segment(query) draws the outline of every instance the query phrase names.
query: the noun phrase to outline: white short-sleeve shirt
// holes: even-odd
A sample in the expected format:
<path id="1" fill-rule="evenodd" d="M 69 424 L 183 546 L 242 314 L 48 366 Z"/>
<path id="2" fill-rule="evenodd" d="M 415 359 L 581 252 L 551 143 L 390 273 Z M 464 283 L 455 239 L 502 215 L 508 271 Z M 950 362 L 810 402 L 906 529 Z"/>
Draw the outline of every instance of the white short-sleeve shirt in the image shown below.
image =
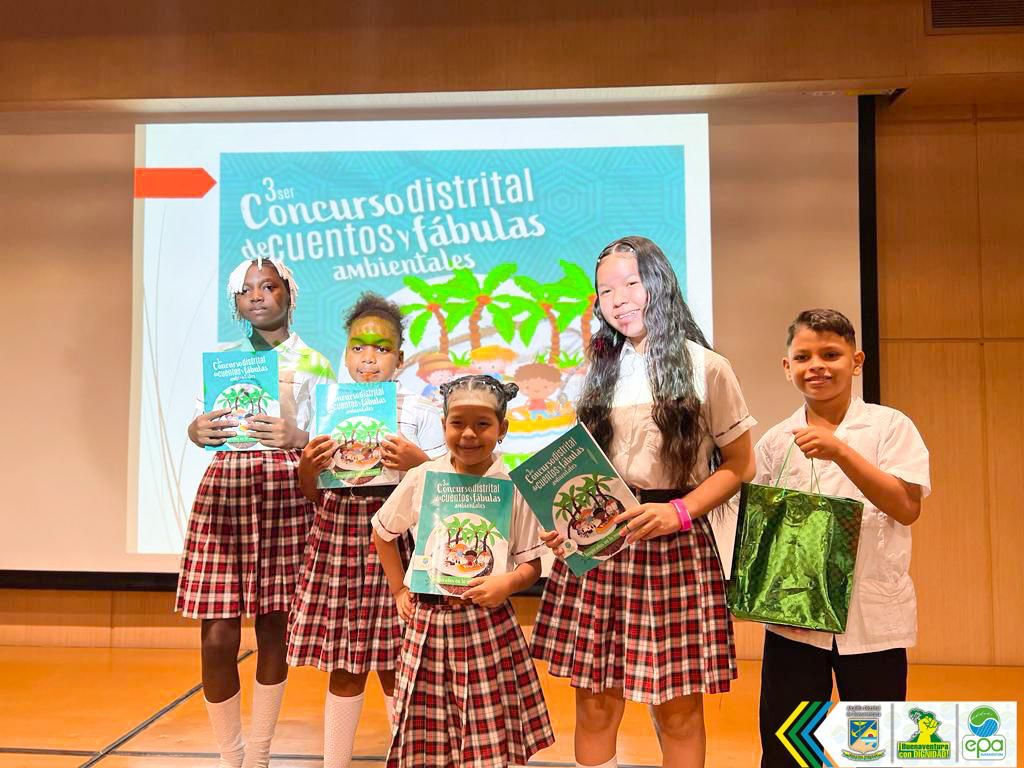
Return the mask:
<path id="1" fill-rule="evenodd" d="M 858 654 L 913 646 L 917 638 L 917 599 L 909 571 L 911 556 L 911 530 L 875 507 L 833 461 L 814 460 L 814 468 L 821 494 L 859 499 L 864 507 L 851 602 L 846 632 L 839 635 L 812 630 L 770 625 L 766 628 L 788 639 L 831 650 L 834 637 L 840 655 Z M 921 487 L 922 498 L 930 494 L 929 453 L 913 422 L 900 411 L 854 398 L 834 435 L 880 469 L 904 481 Z M 764 485 L 778 484 L 798 490 L 812 489 L 811 461 L 796 447 L 790 454 L 784 477 L 780 477 L 787 452 L 794 441 L 793 431 L 807 427 L 806 411 L 802 406 L 790 418 L 771 428 L 756 444 L 757 475 L 754 482 Z"/>
<path id="2" fill-rule="evenodd" d="M 443 455 L 447 452 L 440 408 L 430 400 L 400 386 L 398 394 L 398 429 L 401 434 L 419 447 L 432 459 Z"/>
<path id="3" fill-rule="evenodd" d="M 445 454 L 408 471 L 394 491 L 373 517 L 371 523 L 375 532 L 384 540 L 389 541 L 411 530 L 415 539 L 423 497 L 425 476 L 428 471 L 456 473 L 449 454 Z M 540 558 L 546 547 L 540 539 L 541 530 L 538 521 L 518 491 L 514 490 L 510 530 L 508 570 L 513 570 L 517 565 Z M 492 464 L 483 476 L 509 479 L 503 459 L 496 455 Z M 405 585 L 411 585 L 411 566 L 405 574 Z"/>
<path id="4" fill-rule="evenodd" d="M 613 397 L 610 419 L 613 431 L 608 452 L 609 459 L 628 485 L 643 489 L 672 489 L 676 484 L 661 458 L 662 434 L 652 415 L 653 397 L 648 376 L 646 359 L 628 340 L 621 349 L 619 375 Z M 731 443 L 756 424 L 747 407 L 738 382 L 730 364 L 726 358 L 687 339 L 687 346 L 692 362 L 696 393 L 701 402 L 701 418 L 706 426 L 690 482 L 695 487 L 709 476 L 711 455 L 715 446 L 721 447 Z"/>

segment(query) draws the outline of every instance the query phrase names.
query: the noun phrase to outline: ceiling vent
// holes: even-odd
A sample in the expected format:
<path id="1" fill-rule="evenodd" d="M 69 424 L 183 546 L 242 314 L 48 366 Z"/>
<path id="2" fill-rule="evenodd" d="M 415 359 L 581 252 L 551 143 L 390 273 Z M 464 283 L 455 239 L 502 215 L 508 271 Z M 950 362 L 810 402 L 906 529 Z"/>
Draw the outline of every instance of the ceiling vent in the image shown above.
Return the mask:
<path id="1" fill-rule="evenodd" d="M 989 32 L 1011 33 L 1016 32 L 1024 32 L 1024 0 L 924 0 L 927 30 L 928 34 L 973 34 Z"/>

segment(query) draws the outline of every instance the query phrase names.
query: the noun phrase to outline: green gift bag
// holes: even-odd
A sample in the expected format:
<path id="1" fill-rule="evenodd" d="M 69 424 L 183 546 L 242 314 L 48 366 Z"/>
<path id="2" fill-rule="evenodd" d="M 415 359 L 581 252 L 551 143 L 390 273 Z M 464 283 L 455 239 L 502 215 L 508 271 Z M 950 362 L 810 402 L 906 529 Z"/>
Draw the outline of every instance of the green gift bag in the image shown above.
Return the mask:
<path id="1" fill-rule="evenodd" d="M 819 493 L 804 492 L 780 487 L 792 449 L 791 445 L 774 486 L 746 483 L 742 486 L 731 577 L 728 586 L 728 605 L 735 618 L 840 633 L 845 631 L 852 587 L 864 503 L 850 498 L 826 496 Z M 817 479 L 811 459 L 812 485 L 817 487 Z"/>

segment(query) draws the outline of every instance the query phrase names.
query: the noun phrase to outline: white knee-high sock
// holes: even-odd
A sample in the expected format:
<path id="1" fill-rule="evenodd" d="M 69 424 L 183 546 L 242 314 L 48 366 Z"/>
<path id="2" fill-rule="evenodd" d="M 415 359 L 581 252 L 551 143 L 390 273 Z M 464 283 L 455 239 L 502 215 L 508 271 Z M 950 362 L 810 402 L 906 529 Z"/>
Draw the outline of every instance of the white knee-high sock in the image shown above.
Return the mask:
<path id="1" fill-rule="evenodd" d="M 214 703 L 204 699 L 220 754 L 218 768 L 241 768 L 244 754 L 240 708 L 241 696 L 240 690 L 232 697 L 222 702 Z"/>
<path id="2" fill-rule="evenodd" d="M 324 768 L 350 768 L 356 732 L 364 700 L 364 693 L 354 697 L 343 697 L 332 694 L 328 691 L 325 702 L 324 729 Z"/>
<path id="3" fill-rule="evenodd" d="M 613 756 L 611 759 L 601 764 L 593 766 L 589 766 L 576 762 L 576 768 L 617 768 L 618 765 L 616 756 Z"/>
<path id="4" fill-rule="evenodd" d="M 253 695 L 253 705 L 249 741 L 249 745 L 246 750 L 243 768 L 266 768 L 269 764 L 271 744 L 280 712 L 286 681 L 271 685 L 264 685 L 256 680 Z"/>
<path id="5" fill-rule="evenodd" d="M 394 727 L 393 717 L 394 713 L 394 697 L 384 694 L 384 700 L 389 729 L 393 733 L 395 728 Z"/>

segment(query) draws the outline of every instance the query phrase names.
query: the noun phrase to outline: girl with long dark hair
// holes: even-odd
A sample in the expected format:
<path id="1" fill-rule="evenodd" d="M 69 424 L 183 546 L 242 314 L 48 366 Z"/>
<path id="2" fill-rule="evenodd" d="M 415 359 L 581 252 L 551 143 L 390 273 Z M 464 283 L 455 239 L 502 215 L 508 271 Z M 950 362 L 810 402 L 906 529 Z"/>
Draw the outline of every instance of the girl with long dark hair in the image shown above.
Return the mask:
<path id="1" fill-rule="evenodd" d="M 688 308 L 668 259 L 654 242 L 634 235 L 611 243 L 598 256 L 595 278 L 599 329 L 589 344 L 589 369 L 577 407 L 579 420 L 590 430 L 642 504 L 619 515 L 629 546 L 599 567 L 578 578 L 558 559 L 548 580 L 535 626 L 533 655 L 548 663 L 551 675 L 568 678 L 576 691 L 576 762 L 581 767 L 614 768 L 616 739 L 627 699 L 652 705 L 667 767 L 704 765 L 705 743 L 702 694 L 726 692 L 736 674 L 735 651 L 722 571 L 707 514 L 733 496 L 755 472 L 750 429 L 754 424 L 728 360 L 712 351 Z M 560 554 L 563 538 L 553 531 L 545 536 L 546 543 Z"/>

